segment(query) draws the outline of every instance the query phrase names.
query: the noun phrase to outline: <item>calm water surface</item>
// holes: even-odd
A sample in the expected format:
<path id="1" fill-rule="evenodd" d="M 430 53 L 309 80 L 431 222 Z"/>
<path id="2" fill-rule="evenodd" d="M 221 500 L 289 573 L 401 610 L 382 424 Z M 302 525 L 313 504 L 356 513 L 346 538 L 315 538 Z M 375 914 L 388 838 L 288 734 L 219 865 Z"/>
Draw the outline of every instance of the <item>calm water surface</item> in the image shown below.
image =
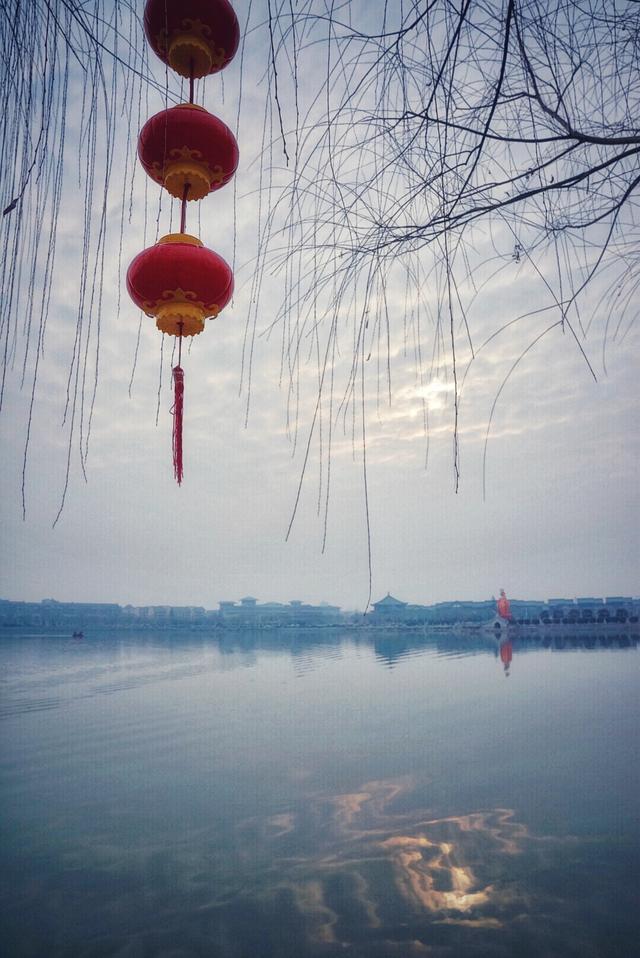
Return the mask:
<path id="1" fill-rule="evenodd" d="M 0 897 L 2 955 L 56 958 L 332 958 L 336 956 L 622 956 L 639 954 L 638 650 L 633 640 L 568 641 L 563 648 L 515 641 L 508 673 L 493 639 L 291 632 L 259 636 L 239 633 L 220 639 L 189 634 L 97 634 L 81 639 L 7 634 L 0 639 L 2 759 Z"/>

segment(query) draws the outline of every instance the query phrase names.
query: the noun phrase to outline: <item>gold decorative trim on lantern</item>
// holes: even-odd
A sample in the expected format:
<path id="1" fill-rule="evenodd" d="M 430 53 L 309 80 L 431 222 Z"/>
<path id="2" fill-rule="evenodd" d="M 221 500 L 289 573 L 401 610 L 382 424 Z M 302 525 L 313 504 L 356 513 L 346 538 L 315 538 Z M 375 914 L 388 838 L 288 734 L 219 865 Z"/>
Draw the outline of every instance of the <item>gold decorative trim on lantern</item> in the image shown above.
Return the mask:
<path id="1" fill-rule="evenodd" d="M 199 20 L 183 18 L 181 31 L 173 33 L 169 38 L 164 30 L 156 39 L 159 51 L 166 53 L 169 64 L 178 74 L 188 79 L 193 75 L 194 80 L 204 77 L 211 72 L 213 67 L 220 69 L 225 62 L 226 52 L 222 47 L 214 48 L 211 43 L 211 28 Z"/>
<path id="2" fill-rule="evenodd" d="M 164 185 L 169 194 L 180 200 L 184 198 L 189 201 L 197 201 L 203 199 L 210 192 L 212 180 L 209 176 L 206 167 L 195 162 L 182 161 L 168 164 L 165 168 Z M 185 190 L 187 186 L 188 190 L 185 197 Z"/>
<path id="3" fill-rule="evenodd" d="M 216 165 L 213 169 L 205 162 L 201 151 L 185 147 L 175 148 L 169 152 L 169 157 L 162 168 L 157 161 L 153 163 L 151 174 L 155 180 L 166 188 L 170 195 L 180 200 L 184 198 L 185 185 L 190 187 L 186 199 L 190 201 L 203 199 L 211 190 L 212 185 L 222 183 L 223 175 L 222 166 Z"/>
<path id="4" fill-rule="evenodd" d="M 208 112 L 204 107 L 198 104 L 189 102 L 180 103 L 175 105 L 174 109 L 181 109 L 197 110 L 206 113 Z"/>
<path id="5" fill-rule="evenodd" d="M 147 315 L 155 317 L 157 328 L 164 333 L 177 336 L 192 336 L 197 335 L 203 331 L 205 318 L 216 318 L 220 311 L 219 305 L 215 304 L 207 306 L 200 300 L 196 299 L 196 293 L 192 291 L 186 291 L 179 288 L 173 290 L 164 290 L 162 294 L 162 301 L 144 302 L 144 310 Z M 177 242 L 176 237 L 180 238 L 196 239 L 185 234 L 170 234 L 159 241 Z M 198 240 L 194 245 L 202 245 Z"/>
<path id="6" fill-rule="evenodd" d="M 170 151 L 169 158 L 165 164 L 164 171 L 160 172 L 158 165 L 154 163 L 154 170 L 156 177 L 164 186 L 171 195 L 179 199 L 183 199 L 186 185 L 190 187 L 186 197 L 187 200 L 200 200 L 210 193 L 212 183 L 221 181 L 216 178 L 216 174 L 203 159 L 201 151 L 197 150 L 192 150 L 185 146 L 179 149 L 175 148 Z"/>
<path id="7" fill-rule="evenodd" d="M 224 176 L 224 173 L 221 165 L 217 164 L 211 171 L 211 184 L 222 184 Z"/>
<path id="8" fill-rule="evenodd" d="M 192 336 L 200 334 L 204 328 L 204 322 L 207 312 L 196 303 L 178 302 L 164 303 L 156 307 L 156 327 L 164 333 L 176 336 Z"/>
<path id="9" fill-rule="evenodd" d="M 170 234 L 167 234 L 158 240 L 158 244 L 183 244 L 201 247 L 204 245 L 200 239 L 190 234 L 182 233 L 174 233 Z M 193 296 L 194 294 L 188 294 Z"/>

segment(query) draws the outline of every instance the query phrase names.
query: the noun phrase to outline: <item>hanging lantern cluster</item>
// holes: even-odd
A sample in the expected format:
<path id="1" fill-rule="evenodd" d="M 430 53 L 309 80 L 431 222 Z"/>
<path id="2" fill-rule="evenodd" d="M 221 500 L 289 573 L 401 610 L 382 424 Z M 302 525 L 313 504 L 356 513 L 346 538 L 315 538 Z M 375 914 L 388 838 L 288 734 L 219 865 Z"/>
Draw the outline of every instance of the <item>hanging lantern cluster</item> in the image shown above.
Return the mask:
<path id="1" fill-rule="evenodd" d="M 144 28 L 149 43 L 161 60 L 182 76 L 189 79 L 190 101 L 155 114 L 143 125 L 138 142 L 138 158 L 148 175 L 181 202 L 180 232 L 167 235 L 134 258 L 127 271 L 127 289 L 134 302 L 148 315 L 155 318 L 159 331 L 178 337 L 178 363 L 173 369 L 174 396 L 173 415 L 173 456 L 175 476 L 179 485 L 183 477 L 182 435 L 184 372 L 181 366 L 182 338 L 202 333 L 207 319 L 216 317 L 230 300 L 233 292 L 233 274 L 225 260 L 186 231 L 187 202 L 200 200 L 230 182 L 238 165 L 238 147 L 233 133 L 222 121 L 194 102 L 194 80 L 220 71 L 231 61 L 239 44 L 239 24 L 229 0 L 147 0 L 144 15 Z"/>

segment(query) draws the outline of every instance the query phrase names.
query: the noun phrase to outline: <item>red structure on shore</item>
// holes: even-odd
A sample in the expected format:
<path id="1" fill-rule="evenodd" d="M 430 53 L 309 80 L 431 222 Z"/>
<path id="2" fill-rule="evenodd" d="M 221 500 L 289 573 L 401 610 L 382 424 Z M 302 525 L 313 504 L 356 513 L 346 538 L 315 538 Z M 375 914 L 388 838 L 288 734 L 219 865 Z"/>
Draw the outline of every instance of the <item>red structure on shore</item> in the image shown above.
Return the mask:
<path id="1" fill-rule="evenodd" d="M 511 621 L 512 617 L 509 600 L 507 598 L 504 589 L 500 589 L 500 597 L 497 602 L 497 614 L 502 618 L 508 621 Z"/>

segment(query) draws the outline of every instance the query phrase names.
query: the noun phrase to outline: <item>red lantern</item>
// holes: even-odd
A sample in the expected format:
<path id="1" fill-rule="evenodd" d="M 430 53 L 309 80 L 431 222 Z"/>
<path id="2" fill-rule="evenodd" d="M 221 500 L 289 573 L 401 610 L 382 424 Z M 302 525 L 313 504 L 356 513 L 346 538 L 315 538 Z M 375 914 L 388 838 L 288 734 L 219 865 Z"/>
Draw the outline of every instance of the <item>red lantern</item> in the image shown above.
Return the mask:
<path id="1" fill-rule="evenodd" d="M 157 328 L 166 333 L 178 336 L 193 336 L 203 331 L 205 318 L 215 318 L 231 298 L 233 291 L 233 277 L 231 269 L 222 257 L 203 246 L 200 240 L 187 234 L 171 234 L 161 238 L 156 245 L 141 252 L 132 262 L 127 273 L 127 289 L 134 302 L 148 315 L 156 318 Z"/>
<path id="2" fill-rule="evenodd" d="M 185 78 L 200 78 L 223 69 L 232 59 L 238 47 L 240 35 L 238 21 L 229 0 L 147 0 L 144 15 L 144 28 L 151 47 L 160 59 Z"/>
<path id="3" fill-rule="evenodd" d="M 157 182 L 164 186 L 171 195 L 179 199 L 185 198 L 185 187 L 189 187 L 186 196 L 187 200 L 198 200 L 229 182 L 238 166 L 238 147 L 233 133 L 222 121 L 201 107 L 194 104 L 181 104 L 152 116 L 145 124 L 140 133 L 138 145 L 138 156 L 145 171 Z"/>
<path id="4" fill-rule="evenodd" d="M 182 434 L 184 395 L 184 372 L 181 366 L 182 338 L 201 333 L 206 317 L 215 317 L 230 300 L 233 290 L 233 274 L 223 259 L 186 232 L 187 201 L 201 199 L 226 184 L 234 174 L 238 161 L 238 148 L 233 134 L 223 122 L 194 103 L 194 79 L 222 70 L 233 58 L 239 43 L 238 21 L 229 0 L 147 0 L 144 15 L 145 32 L 152 47 L 160 58 L 182 76 L 190 79 L 190 102 L 161 112 L 146 123 L 139 136 L 138 153 L 144 171 L 181 201 L 180 233 L 166 235 L 154 246 L 140 253 L 132 262 L 127 273 L 127 289 L 134 302 L 149 315 L 155 317 L 158 330 L 178 337 L 178 361 L 172 371 L 174 384 L 173 427 L 173 459 L 175 475 L 179 485 L 183 479 Z"/>

